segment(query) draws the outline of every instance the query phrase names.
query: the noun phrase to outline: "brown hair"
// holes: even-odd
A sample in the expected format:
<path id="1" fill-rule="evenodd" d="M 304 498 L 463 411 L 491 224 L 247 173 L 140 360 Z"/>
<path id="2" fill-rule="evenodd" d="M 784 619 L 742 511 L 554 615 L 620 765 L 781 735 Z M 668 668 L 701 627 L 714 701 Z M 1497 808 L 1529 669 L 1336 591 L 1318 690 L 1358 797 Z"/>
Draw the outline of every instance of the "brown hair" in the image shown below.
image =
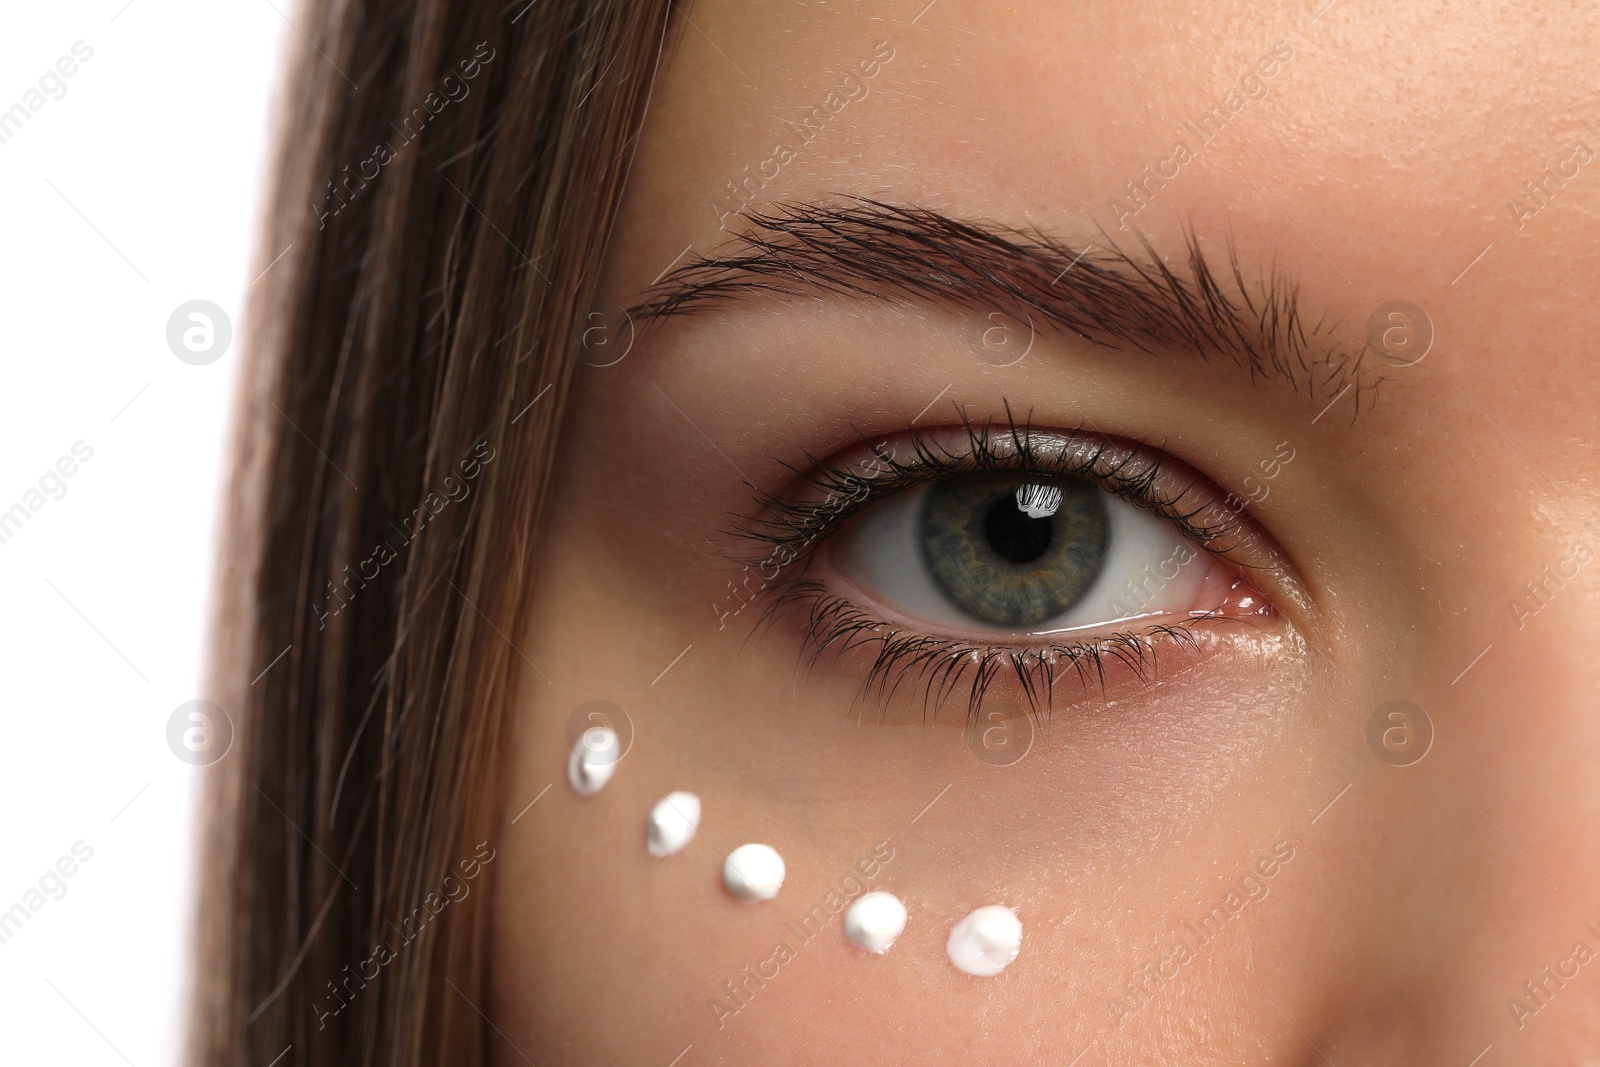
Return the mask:
<path id="1" fill-rule="evenodd" d="M 489 888 L 509 705 L 523 660 L 509 638 L 521 630 L 532 589 L 531 565 L 577 345 L 668 26 L 669 0 L 518 0 L 507 8 L 464 0 L 310 0 L 295 20 L 305 39 L 286 91 L 261 265 L 288 249 L 255 287 L 253 340 L 241 378 L 234 477 L 228 497 L 210 692 L 235 724 L 232 750 L 210 773 L 203 844 L 199 952 L 190 1053 L 193 1064 L 471 1064 L 484 1062 L 492 1033 L 484 1016 Z"/>

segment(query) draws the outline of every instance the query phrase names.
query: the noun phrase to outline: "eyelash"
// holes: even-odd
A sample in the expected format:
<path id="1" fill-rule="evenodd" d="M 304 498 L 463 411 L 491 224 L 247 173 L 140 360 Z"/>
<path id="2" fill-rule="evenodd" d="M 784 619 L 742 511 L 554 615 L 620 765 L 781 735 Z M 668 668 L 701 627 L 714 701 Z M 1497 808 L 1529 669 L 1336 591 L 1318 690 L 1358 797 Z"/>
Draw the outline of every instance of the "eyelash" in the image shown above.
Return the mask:
<path id="1" fill-rule="evenodd" d="M 1146 445 L 1116 441 L 1095 431 L 1050 431 L 1051 448 L 1041 447 L 1028 420 L 1019 425 L 1007 403 L 1004 427 L 975 423 L 958 407 L 963 445 L 953 449 L 935 439 L 936 432 L 907 430 L 912 456 L 900 461 L 892 449 L 861 436 L 867 474 L 807 455 L 808 470 L 782 463 L 798 477 L 804 497 L 758 493 L 756 512 L 725 532 L 739 547 L 724 553 L 731 562 L 757 574 L 755 597 L 767 600 L 754 629 L 762 632 L 796 609 L 805 611 L 803 664 L 808 670 L 831 652 L 840 657 L 861 646 L 880 646 L 861 686 L 860 697 L 892 698 L 907 681 L 923 687 L 925 718 L 967 683 L 967 722 L 979 724 L 984 697 L 998 680 L 1013 678 L 1031 716 L 1048 715 L 1060 676 L 1070 667 L 1085 690 L 1094 681 L 1105 691 L 1107 669 L 1122 665 L 1145 686 L 1155 679 L 1161 645 L 1199 652 L 1204 622 L 1251 620 L 1210 611 L 1138 631 L 1113 632 L 1088 641 L 1055 643 L 1025 650 L 904 632 L 805 575 L 818 549 L 850 519 L 880 500 L 950 475 L 986 471 L 1076 477 L 1169 521 L 1204 550 L 1247 570 L 1256 566 L 1230 558 L 1251 519 L 1220 493 L 1206 494 L 1198 477 L 1176 492 L 1158 490 L 1171 457 Z M 799 576 L 777 581 L 783 570 L 798 566 Z M 1192 502 L 1194 496 L 1214 495 L 1216 499 Z"/>

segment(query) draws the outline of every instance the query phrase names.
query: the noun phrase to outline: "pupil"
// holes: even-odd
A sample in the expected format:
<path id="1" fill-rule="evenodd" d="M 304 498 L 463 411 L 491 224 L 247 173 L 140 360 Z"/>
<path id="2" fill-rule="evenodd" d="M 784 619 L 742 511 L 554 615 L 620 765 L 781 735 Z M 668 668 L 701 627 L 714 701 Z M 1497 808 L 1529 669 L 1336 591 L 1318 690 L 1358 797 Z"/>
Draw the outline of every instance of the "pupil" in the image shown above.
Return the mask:
<path id="1" fill-rule="evenodd" d="M 985 517 L 985 534 L 990 547 L 1001 558 L 1015 564 L 1030 563 L 1042 556 L 1050 544 L 1054 525 L 1051 517 L 1034 519 L 1018 508 L 1014 496 L 1008 493 L 995 502 Z"/>

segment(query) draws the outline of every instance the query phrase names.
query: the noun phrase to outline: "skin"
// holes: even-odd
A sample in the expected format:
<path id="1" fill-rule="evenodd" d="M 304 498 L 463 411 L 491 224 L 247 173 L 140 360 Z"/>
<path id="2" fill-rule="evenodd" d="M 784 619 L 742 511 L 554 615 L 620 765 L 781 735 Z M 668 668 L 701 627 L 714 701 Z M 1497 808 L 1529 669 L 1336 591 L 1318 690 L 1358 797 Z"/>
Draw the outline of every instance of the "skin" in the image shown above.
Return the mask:
<path id="1" fill-rule="evenodd" d="M 722 183 L 756 162 L 880 40 L 895 49 L 869 86 L 762 189 L 756 205 L 856 194 L 1049 233 L 1078 249 L 1116 227 L 1123 184 L 1171 153 L 1178 122 L 1212 107 L 1280 40 L 1294 55 L 1134 220 L 1164 256 L 1181 263 L 1185 223 L 1215 252 L 1232 236 L 1249 273 L 1277 268 L 1356 343 L 1378 304 L 1408 299 L 1430 319 L 1435 341 L 1420 364 L 1387 368 L 1377 398 L 1325 404 L 1184 355 L 1110 351 L 1048 334 L 1014 367 L 976 359 L 969 313 L 917 302 L 761 298 L 663 325 L 613 366 L 584 368 L 576 385 L 533 625 L 517 644 L 547 677 L 526 679 L 498 848 L 491 1014 L 497 1063 L 1260 1063 L 1469 1064 L 1597 1062 L 1600 959 L 1557 986 L 1539 972 L 1600 941 L 1600 865 L 1591 830 L 1600 807 L 1593 661 L 1600 637 L 1595 561 L 1536 606 L 1522 585 L 1585 547 L 1599 555 L 1594 289 L 1600 266 L 1600 157 L 1520 221 L 1506 202 L 1583 142 L 1600 152 L 1591 67 L 1600 50 L 1600 14 L 1526 3 L 1401 5 L 1225 3 L 1169 11 L 1106 3 L 913 3 L 752 5 L 703 0 L 662 67 L 602 285 L 603 310 L 629 305 L 687 246 L 708 253 L 742 226 Z M 1281 441 L 1295 452 L 1251 510 L 1305 591 L 1262 580 L 1277 615 L 1138 680 L 1062 690 L 1023 758 L 1004 767 L 975 758 L 959 707 L 924 721 L 920 697 L 860 701 L 861 662 L 824 662 L 804 672 L 798 619 L 755 634 L 756 605 L 724 619 L 731 568 L 706 542 L 756 506 L 750 486 L 781 493 L 793 464 L 901 433 L 940 394 L 918 428 L 1003 416 L 1003 401 L 1061 432 L 1084 426 L 1160 446 L 1240 497 Z M 853 880 L 875 846 L 893 853 L 869 882 L 906 900 L 911 923 L 885 957 L 846 943 L 840 914 L 804 943 L 786 927 Z M 625 708 L 632 745 L 604 792 L 580 798 L 564 782 L 570 716 L 594 698 Z M 1025 927 L 1021 956 L 998 978 L 968 978 L 945 959 L 948 930 L 973 907 L 1014 906 Z M 721 888 L 722 855 L 750 840 L 776 846 L 790 873 L 776 901 L 743 905 Z M 1382 761 L 1367 739 L 1371 718 L 1392 699 L 1411 700 L 1432 725 L 1432 745 L 1409 767 Z M 702 834 L 677 856 L 653 860 L 642 847 L 646 812 L 674 788 L 703 798 Z M 1261 891 L 1180 964 L 1172 953 L 1187 924 L 1252 883 Z M 781 939 L 792 953 L 739 1003 L 722 986 L 771 960 Z"/>

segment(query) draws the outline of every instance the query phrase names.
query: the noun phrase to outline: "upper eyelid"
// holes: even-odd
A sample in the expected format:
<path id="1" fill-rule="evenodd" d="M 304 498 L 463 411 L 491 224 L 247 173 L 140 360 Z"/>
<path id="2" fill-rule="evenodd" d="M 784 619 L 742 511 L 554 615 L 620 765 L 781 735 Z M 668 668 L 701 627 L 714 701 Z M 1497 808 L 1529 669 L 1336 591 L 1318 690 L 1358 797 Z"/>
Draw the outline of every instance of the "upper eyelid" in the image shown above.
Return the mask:
<path id="1" fill-rule="evenodd" d="M 1001 461 L 1001 469 L 1036 469 L 1043 473 L 1085 477 L 1088 468 L 1113 456 L 1112 470 L 1086 480 L 1177 525 L 1203 548 L 1241 567 L 1267 571 L 1292 605 L 1303 608 L 1307 598 L 1287 558 L 1246 509 L 1226 506 L 1224 491 L 1196 470 L 1191 478 L 1176 471 L 1193 469 L 1156 446 L 1111 438 L 1094 431 L 1042 429 L 1009 421 L 1005 426 L 972 423 L 964 418 L 961 426 L 907 431 L 897 439 L 908 441 L 916 454 L 909 463 L 896 455 L 887 461 L 893 474 L 872 480 L 853 474 L 850 467 L 875 455 L 882 458 L 895 437 L 876 434 L 826 460 L 811 460 L 809 469 L 798 471 L 796 481 L 810 490 L 807 495 L 760 494 L 756 514 L 742 518 L 731 533 L 743 546 L 766 545 L 760 557 L 725 553 L 732 562 L 762 570 L 782 570 L 807 559 L 832 533 L 874 500 L 945 475 L 973 469 L 993 469 L 974 463 L 974 454 L 989 448 L 988 459 Z M 1043 457 L 1030 446 L 1037 440 L 1098 441 L 1079 454 L 1082 471 L 1058 471 L 1003 462 L 1007 456 Z M 1165 507 L 1151 507 L 1154 482 L 1186 481 L 1183 490 L 1164 494 Z M 1107 484 L 1124 465 L 1137 464 L 1122 492 Z M 1228 513 L 1210 533 L 1194 520 L 1205 512 Z M 967 449 L 945 447 L 951 440 L 967 442 Z M 1183 505 L 1192 493 L 1195 506 L 1185 512 Z M 866 490 L 864 496 L 840 491 L 845 488 Z M 1231 534 L 1236 538 L 1231 544 L 1216 543 Z M 1246 548 L 1253 561 L 1237 558 Z"/>
<path id="2" fill-rule="evenodd" d="M 840 457 L 821 460 L 809 456 L 810 469 L 798 473 L 797 481 L 816 492 L 802 495 L 761 494 L 757 515 L 746 519 L 734 533 L 776 543 L 807 543 L 820 538 L 819 530 L 836 528 L 874 499 L 947 475 L 990 466 L 990 460 L 1000 460 L 1000 453 L 987 450 L 990 427 L 976 427 L 969 423 L 960 428 L 907 431 L 914 457 L 904 461 L 891 449 L 892 440 L 876 443 L 866 440 Z M 1086 468 L 1110 450 L 1132 452 L 1100 434 L 1105 446 L 1082 459 Z M 1014 443 L 1026 444 L 1034 439 L 1034 431 L 1018 431 L 1013 427 L 1004 435 Z M 970 448 L 947 448 L 944 441 L 964 437 Z M 1004 463 L 1004 470 L 1032 469 L 1021 463 Z M 1043 475 L 1073 472 L 1036 468 Z M 875 477 L 857 473 L 874 468 Z M 1005 459 L 1017 458 L 1013 451 Z"/>

